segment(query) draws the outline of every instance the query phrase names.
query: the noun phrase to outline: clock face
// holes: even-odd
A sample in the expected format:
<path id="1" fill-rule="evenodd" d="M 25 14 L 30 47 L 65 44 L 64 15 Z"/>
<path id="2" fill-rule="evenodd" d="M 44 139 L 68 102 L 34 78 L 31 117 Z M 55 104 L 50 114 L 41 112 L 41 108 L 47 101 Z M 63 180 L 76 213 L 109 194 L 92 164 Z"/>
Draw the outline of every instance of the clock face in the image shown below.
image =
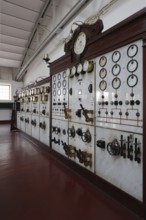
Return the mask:
<path id="1" fill-rule="evenodd" d="M 86 44 L 86 34 L 84 32 L 80 32 L 75 41 L 74 46 L 74 50 L 75 54 L 79 55 L 84 51 Z"/>

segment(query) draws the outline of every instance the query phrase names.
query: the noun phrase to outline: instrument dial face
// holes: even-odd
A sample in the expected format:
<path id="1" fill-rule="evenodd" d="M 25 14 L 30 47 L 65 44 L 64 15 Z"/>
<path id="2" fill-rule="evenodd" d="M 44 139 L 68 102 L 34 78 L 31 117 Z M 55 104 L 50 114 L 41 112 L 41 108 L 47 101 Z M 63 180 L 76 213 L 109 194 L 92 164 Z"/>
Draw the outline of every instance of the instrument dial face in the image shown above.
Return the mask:
<path id="1" fill-rule="evenodd" d="M 70 69 L 68 67 L 66 70 L 66 76 L 68 77 L 70 74 Z M 65 78 L 65 77 L 64 76 L 64 78 Z"/>
<path id="2" fill-rule="evenodd" d="M 53 96 L 56 96 L 56 90 L 53 91 Z"/>
<path id="3" fill-rule="evenodd" d="M 59 88 L 57 93 L 59 97 L 61 94 L 61 90 Z"/>
<path id="4" fill-rule="evenodd" d="M 138 77 L 136 75 L 132 74 L 127 78 L 127 83 L 129 87 L 135 87 L 137 85 L 138 81 Z"/>
<path id="5" fill-rule="evenodd" d="M 56 89 L 56 83 L 53 83 L 53 89 Z"/>
<path id="6" fill-rule="evenodd" d="M 118 89 L 119 88 L 121 84 L 121 80 L 120 79 L 116 77 L 117 78 L 114 78 L 112 82 L 112 86 L 114 89 Z"/>
<path id="7" fill-rule="evenodd" d="M 132 58 L 137 54 L 138 50 L 138 49 L 137 45 L 133 44 L 131 45 L 130 45 L 127 51 L 127 53 L 128 57 Z"/>
<path id="8" fill-rule="evenodd" d="M 116 63 L 117 62 L 119 61 L 121 57 L 121 53 L 119 51 L 115 51 L 112 55 L 112 61 Z"/>
<path id="9" fill-rule="evenodd" d="M 61 74 L 59 73 L 57 77 L 59 81 L 61 78 Z"/>
<path id="10" fill-rule="evenodd" d="M 102 68 L 99 73 L 100 78 L 104 79 L 105 78 L 107 74 L 107 70 L 104 68 Z"/>
<path id="11" fill-rule="evenodd" d="M 81 72 L 83 68 L 81 62 L 79 65 L 78 63 L 77 69 L 77 73 L 81 73 Z"/>
<path id="12" fill-rule="evenodd" d="M 106 81 L 104 80 L 102 80 L 99 85 L 100 90 L 103 91 L 106 89 L 107 85 Z"/>
<path id="13" fill-rule="evenodd" d="M 58 81 L 57 86 L 59 89 L 61 87 L 61 83 L 62 82 Z"/>
<path id="14" fill-rule="evenodd" d="M 63 78 L 66 78 L 67 74 L 66 76 L 66 71 L 64 71 L 63 74 Z"/>
<path id="15" fill-rule="evenodd" d="M 80 32 L 75 41 L 74 46 L 74 50 L 75 54 L 79 55 L 84 51 L 86 44 L 86 34 L 84 32 Z"/>
<path id="16" fill-rule="evenodd" d="M 64 88 L 67 84 L 66 79 L 65 81 L 64 79 L 62 83 L 62 84 Z"/>
<path id="17" fill-rule="evenodd" d="M 56 79 L 56 75 L 53 76 L 53 80 L 55 83 Z"/>
<path id="18" fill-rule="evenodd" d="M 115 64 L 112 69 L 112 74 L 115 76 L 119 75 L 120 71 L 121 73 L 121 68 L 119 64 Z"/>
<path id="19" fill-rule="evenodd" d="M 127 65 L 127 69 L 129 72 L 133 72 L 137 70 L 138 66 L 138 64 L 137 60 L 130 60 Z"/>
<path id="20" fill-rule="evenodd" d="M 107 58 L 104 56 L 102 56 L 99 61 L 99 65 L 102 67 L 104 67 L 105 66 L 107 62 Z"/>
<path id="21" fill-rule="evenodd" d="M 83 64 L 83 71 L 87 72 L 86 71 L 88 70 L 89 62 L 90 61 L 85 60 Z"/>
<path id="22" fill-rule="evenodd" d="M 71 68 L 70 77 L 73 77 L 75 75 L 76 71 L 76 67 L 74 66 Z"/>
<path id="23" fill-rule="evenodd" d="M 63 88 L 63 92 L 62 90 L 63 95 L 66 95 L 66 88 Z"/>

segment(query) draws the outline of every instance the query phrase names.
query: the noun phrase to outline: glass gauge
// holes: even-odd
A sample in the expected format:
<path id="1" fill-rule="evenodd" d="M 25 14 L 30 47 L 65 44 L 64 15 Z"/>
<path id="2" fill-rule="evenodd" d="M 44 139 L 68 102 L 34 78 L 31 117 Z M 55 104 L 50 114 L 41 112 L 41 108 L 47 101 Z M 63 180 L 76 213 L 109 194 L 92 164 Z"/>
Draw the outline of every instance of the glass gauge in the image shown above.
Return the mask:
<path id="1" fill-rule="evenodd" d="M 106 81 L 104 80 L 102 80 L 99 85 L 100 90 L 103 91 L 106 89 L 107 85 Z"/>
<path id="2" fill-rule="evenodd" d="M 121 80 L 120 79 L 116 77 L 117 78 L 114 78 L 112 82 L 112 86 L 114 89 L 118 89 L 119 88 L 121 84 Z"/>
<path id="3" fill-rule="evenodd" d="M 133 44 L 131 45 L 130 45 L 127 51 L 127 53 L 128 57 L 132 58 L 133 57 L 137 54 L 138 50 L 138 46 L 134 44 Z"/>
<path id="4" fill-rule="evenodd" d="M 53 89 L 56 89 L 56 83 L 53 83 Z"/>
<path id="5" fill-rule="evenodd" d="M 99 73 L 100 78 L 104 79 L 105 78 L 107 74 L 107 70 L 104 68 L 102 68 Z"/>
<path id="6" fill-rule="evenodd" d="M 59 88 L 57 93 L 59 97 L 61 94 L 61 90 Z"/>
<path id="7" fill-rule="evenodd" d="M 121 53 L 119 51 L 115 51 L 112 55 L 112 61 L 116 63 L 117 62 L 119 61 L 121 57 Z"/>
<path id="8" fill-rule="evenodd" d="M 56 91 L 54 89 L 53 94 L 53 96 L 56 96 Z"/>
<path id="9" fill-rule="evenodd" d="M 83 64 L 83 70 L 84 72 L 88 72 L 88 73 L 92 72 L 94 68 L 94 64 L 93 61 L 89 61 L 85 60 Z"/>
<path id="10" fill-rule="evenodd" d="M 119 64 L 115 64 L 112 68 L 112 74 L 115 76 L 119 75 L 119 74 L 121 70 L 121 68 Z"/>
<path id="11" fill-rule="evenodd" d="M 77 73 L 81 73 L 81 72 L 83 68 L 81 62 L 79 65 L 78 63 L 77 69 Z"/>
<path id="12" fill-rule="evenodd" d="M 75 75 L 76 71 L 76 67 L 74 66 L 71 68 L 70 77 L 73 77 Z"/>
<path id="13" fill-rule="evenodd" d="M 66 95 L 66 88 L 63 88 L 63 92 L 62 90 L 63 95 Z"/>
<path id="14" fill-rule="evenodd" d="M 99 65 L 102 67 L 104 67 L 105 66 L 107 62 L 107 58 L 104 56 L 102 56 L 99 61 Z"/>
<path id="15" fill-rule="evenodd" d="M 64 79 L 62 83 L 62 84 L 64 88 L 67 84 L 66 79 L 65 81 Z"/>
<path id="16" fill-rule="evenodd" d="M 53 80 L 55 83 L 56 79 L 56 75 L 53 76 Z"/>
<path id="17" fill-rule="evenodd" d="M 62 82 L 58 81 L 57 86 L 59 89 L 61 87 L 61 83 Z"/>
<path id="18" fill-rule="evenodd" d="M 61 78 L 61 74 L 59 73 L 57 77 L 59 81 Z"/>
<path id="19" fill-rule="evenodd" d="M 134 74 L 130 75 L 127 79 L 127 83 L 129 87 L 133 87 L 137 85 L 138 81 L 138 77 L 135 75 Z"/>
<path id="20" fill-rule="evenodd" d="M 137 60 L 130 60 L 127 65 L 127 69 L 129 72 L 133 72 L 137 70 L 138 66 L 138 64 Z"/>
<path id="21" fill-rule="evenodd" d="M 70 69 L 68 67 L 66 70 L 66 76 L 68 77 L 70 74 Z M 65 78 L 65 77 L 64 76 L 64 78 Z"/>

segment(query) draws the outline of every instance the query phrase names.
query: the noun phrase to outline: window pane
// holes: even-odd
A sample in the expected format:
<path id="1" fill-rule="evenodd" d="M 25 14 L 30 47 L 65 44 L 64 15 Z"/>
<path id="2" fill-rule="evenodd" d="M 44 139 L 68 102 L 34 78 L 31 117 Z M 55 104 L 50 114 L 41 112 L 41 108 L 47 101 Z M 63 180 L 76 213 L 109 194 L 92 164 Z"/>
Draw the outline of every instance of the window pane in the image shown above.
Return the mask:
<path id="1" fill-rule="evenodd" d="M 10 85 L 0 85 L 0 100 L 10 100 Z"/>

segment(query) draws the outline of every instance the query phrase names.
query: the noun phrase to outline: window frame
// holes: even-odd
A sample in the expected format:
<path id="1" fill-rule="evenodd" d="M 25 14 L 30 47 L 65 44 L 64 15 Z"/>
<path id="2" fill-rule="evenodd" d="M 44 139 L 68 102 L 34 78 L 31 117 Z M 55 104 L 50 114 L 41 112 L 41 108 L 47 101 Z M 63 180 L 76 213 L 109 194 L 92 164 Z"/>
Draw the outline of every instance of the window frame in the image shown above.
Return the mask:
<path id="1" fill-rule="evenodd" d="M 8 86 L 9 88 L 9 99 L 2 99 L 0 94 L 0 102 L 7 102 L 11 101 L 11 84 L 7 83 L 1 83 L 0 81 L 0 87 L 3 86 Z"/>

